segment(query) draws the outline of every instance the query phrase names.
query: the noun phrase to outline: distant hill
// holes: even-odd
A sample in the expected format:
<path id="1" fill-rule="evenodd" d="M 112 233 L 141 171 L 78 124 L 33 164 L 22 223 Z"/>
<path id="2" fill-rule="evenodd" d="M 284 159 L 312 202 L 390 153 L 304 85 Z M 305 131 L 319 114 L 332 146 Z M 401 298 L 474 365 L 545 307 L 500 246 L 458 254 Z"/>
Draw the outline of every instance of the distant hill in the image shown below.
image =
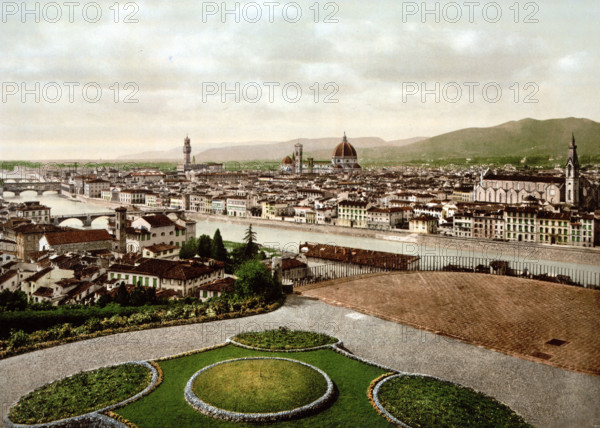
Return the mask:
<path id="1" fill-rule="evenodd" d="M 600 155 L 600 123 L 587 119 L 573 118 L 542 120 L 527 119 L 509 122 L 489 128 L 468 128 L 440 135 L 401 147 L 389 147 L 365 150 L 361 155 L 366 158 L 373 159 L 393 158 L 399 160 L 464 158 L 518 156 L 546 156 L 561 160 L 566 157 L 568 145 L 571 139 L 571 133 L 574 133 L 579 155 L 596 156 Z"/>
<path id="2" fill-rule="evenodd" d="M 580 156 L 600 156 L 600 123 L 588 119 L 573 118 L 538 120 L 528 118 L 485 128 L 467 128 L 429 138 L 418 137 L 401 140 L 386 141 L 377 137 L 348 137 L 351 144 L 358 150 L 359 161 L 376 162 L 380 161 L 400 163 L 404 161 L 477 158 L 546 156 L 560 161 L 565 159 L 572 132 L 574 133 Z M 310 139 L 303 138 L 280 142 L 257 142 L 213 144 L 208 147 L 194 153 L 197 163 L 212 161 L 216 162 L 261 160 L 268 161 L 278 161 L 293 153 L 294 146 L 298 141 L 303 144 L 304 157 L 313 157 L 317 160 L 330 160 L 333 149 L 341 141 L 341 137 L 328 138 Z M 182 157 L 181 145 L 165 151 L 147 152 L 123 156 L 118 159 L 155 160 L 173 160 L 180 161 Z"/>
<path id="3" fill-rule="evenodd" d="M 262 142 L 256 143 L 223 143 L 201 151 L 194 153 L 198 163 L 212 161 L 216 162 L 261 160 L 280 161 L 287 155 L 291 155 L 294 150 L 294 145 L 298 142 L 302 143 L 304 157 L 313 157 L 317 160 L 321 159 L 325 160 L 330 159 L 334 148 L 341 141 L 342 137 L 332 137 L 330 138 L 310 139 L 304 138 L 272 143 Z M 425 139 L 425 137 L 419 137 L 402 140 L 396 140 L 388 142 L 378 137 L 348 138 L 356 149 L 362 149 L 382 147 L 399 147 Z M 160 160 L 180 160 L 182 156 L 182 148 L 179 146 L 169 150 L 139 153 L 120 157 L 119 159 Z"/>

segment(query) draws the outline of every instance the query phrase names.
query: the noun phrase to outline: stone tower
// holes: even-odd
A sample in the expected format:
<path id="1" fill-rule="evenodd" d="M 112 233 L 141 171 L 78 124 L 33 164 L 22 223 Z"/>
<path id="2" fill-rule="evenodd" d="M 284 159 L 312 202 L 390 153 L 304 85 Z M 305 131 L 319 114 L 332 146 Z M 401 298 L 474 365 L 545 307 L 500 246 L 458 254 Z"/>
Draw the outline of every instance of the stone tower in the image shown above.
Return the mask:
<path id="1" fill-rule="evenodd" d="M 565 173 L 565 182 L 566 186 L 565 191 L 565 202 L 570 205 L 577 206 L 579 205 L 579 165 L 574 135 L 572 135 L 572 139 L 569 148 L 568 156 Z"/>
<path id="2" fill-rule="evenodd" d="M 184 170 L 188 170 L 191 164 L 190 158 L 191 152 L 191 144 L 190 140 L 188 136 L 185 137 L 183 150 L 184 156 Z"/>
<path id="3" fill-rule="evenodd" d="M 127 207 L 120 207 L 115 209 L 116 216 L 115 219 L 115 237 L 118 242 L 118 253 L 126 253 L 126 217 Z"/>
<path id="4" fill-rule="evenodd" d="M 302 146 L 299 141 L 295 146 L 295 152 L 294 150 L 295 158 L 295 173 L 298 174 L 302 174 L 302 158 L 303 146 Z"/>

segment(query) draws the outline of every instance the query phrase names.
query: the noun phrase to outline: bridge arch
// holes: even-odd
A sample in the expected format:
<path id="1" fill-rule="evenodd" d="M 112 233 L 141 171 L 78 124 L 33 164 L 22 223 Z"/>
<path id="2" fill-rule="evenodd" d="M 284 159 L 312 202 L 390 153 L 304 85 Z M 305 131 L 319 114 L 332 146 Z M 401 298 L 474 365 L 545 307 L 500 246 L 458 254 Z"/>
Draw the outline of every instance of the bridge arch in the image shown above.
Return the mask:
<path id="1" fill-rule="evenodd" d="M 62 218 L 58 223 L 59 226 L 66 226 L 78 228 L 83 228 L 85 225 L 85 221 L 80 218 L 76 217 L 78 216 L 72 216 L 74 217 Z"/>
<path id="2" fill-rule="evenodd" d="M 111 217 L 112 216 L 106 215 L 102 215 L 96 216 L 90 215 L 91 222 L 90 223 L 91 225 L 102 226 L 106 226 Z"/>

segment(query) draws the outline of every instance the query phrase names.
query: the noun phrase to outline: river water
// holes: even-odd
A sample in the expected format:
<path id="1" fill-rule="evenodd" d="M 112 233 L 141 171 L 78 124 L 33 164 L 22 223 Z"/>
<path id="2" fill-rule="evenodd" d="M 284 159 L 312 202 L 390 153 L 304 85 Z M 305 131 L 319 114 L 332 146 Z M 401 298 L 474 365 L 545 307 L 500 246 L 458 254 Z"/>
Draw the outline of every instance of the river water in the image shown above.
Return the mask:
<path id="1" fill-rule="evenodd" d="M 258 242 L 264 245 L 280 251 L 297 252 L 299 243 L 313 242 L 411 255 L 442 255 L 450 257 L 457 256 L 482 258 L 491 257 L 511 261 L 515 260 L 515 254 L 484 253 L 475 251 L 466 252 L 455 246 L 450 248 L 442 246 L 438 247 L 428 247 L 408 241 L 403 242 L 353 236 L 297 230 L 290 230 L 265 226 L 256 225 L 252 228 L 256 232 Z M 19 197 L 4 196 L 6 202 L 20 202 L 35 200 L 52 208 L 52 215 L 95 213 L 109 211 L 105 206 L 82 203 L 54 193 L 48 193 L 41 196 L 34 192 L 24 192 Z M 211 219 L 197 221 L 197 235 L 206 234 L 212 237 L 216 229 L 219 229 L 224 240 L 241 242 L 248 227 L 242 224 L 234 224 Z M 548 260 L 536 260 L 537 263 L 562 269 L 574 268 L 574 263 L 561 262 Z M 578 264 L 577 269 L 600 274 L 600 266 Z M 107 218 L 99 218 L 92 223 L 92 228 L 104 228 L 107 224 Z M 81 221 L 74 219 L 69 219 L 61 224 L 76 227 L 82 227 Z"/>

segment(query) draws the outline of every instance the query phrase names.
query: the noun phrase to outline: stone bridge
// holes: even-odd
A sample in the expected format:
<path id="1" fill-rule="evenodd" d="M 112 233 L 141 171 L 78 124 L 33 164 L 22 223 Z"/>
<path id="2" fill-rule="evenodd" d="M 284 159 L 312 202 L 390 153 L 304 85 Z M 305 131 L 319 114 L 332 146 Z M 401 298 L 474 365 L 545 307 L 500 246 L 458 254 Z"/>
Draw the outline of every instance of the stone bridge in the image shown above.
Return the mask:
<path id="1" fill-rule="evenodd" d="M 29 191 L 36 191 L 38 195 L 42 195 L 45 191 L 56 191 L 57 193 L 61 193 L 61 182 L 35 182 L 19 181 L 17 182 L 5 182 L 0 185 L 0 195 L 7 191 L 19 196 L 22 192 Z"/>
<path id="2" fill-rule="evenodd" d="M 52 220 L 53 224 L 58 226 L 64 221 L 70 219 L 78 219 L 82 222 L 84 227 L 89 227 L 96 218 L 107 217 L 111 218 L 115 216 L 115 211 L 109 211 L 107 212 L 88 213 L 78 214 L 72 214 L 56 215 L 52 216 Z M 182 213 L 182 210 L 176 209 L 155 209 L 153 210 L 129 212 L 128 210 L 127 215 L 140 216 L 150 214 L 157 214 Z"/>
<path id="3" fill-rule="evenodd" d="M 69 214 L 52 216 L 52 220 L 53 224 L 58 226 L 64 221 L 70 219 L 78 219 L 82 222 L 84 227 L 89 227 L 95 219 L 102 217 L 115 217 L 115 211 L 110 211 L 108 212 L 93 213 L 83 214 Z"/>

